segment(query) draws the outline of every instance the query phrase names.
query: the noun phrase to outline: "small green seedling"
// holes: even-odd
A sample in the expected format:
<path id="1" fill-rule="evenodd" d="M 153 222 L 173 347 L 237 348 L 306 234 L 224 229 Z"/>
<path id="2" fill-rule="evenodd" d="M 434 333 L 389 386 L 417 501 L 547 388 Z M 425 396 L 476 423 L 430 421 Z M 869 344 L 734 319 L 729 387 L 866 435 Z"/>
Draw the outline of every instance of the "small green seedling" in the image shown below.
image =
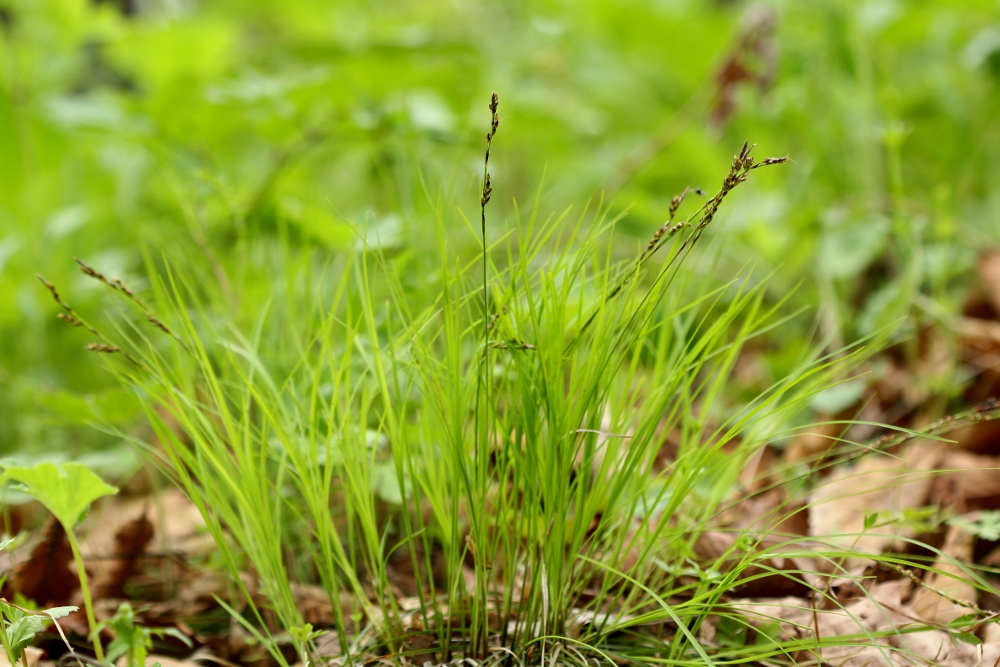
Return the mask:
<path id="1" fill-rule="evenodd" d="M 44 621 L 40 616 L 28 614 L 4 601 L 0 603 L 0 641 L 3 645 L 9 664 L 14 666 L 21 660 L 25 648 L 30 646 L 36 634 L 42 629 Z"/>
<path id="2" fill-rule="evenodd" d="M 941 523 L 943 518 L 939 508 L 931 506 L 912 508 L 905 508 L 900 511 L 885 511 L 866 516 L 865 525 L 865 531 L 877 527 L 894 526 L 907 529 L 916 534 L 932 532 L 936 530 Z"/>
<path id="3" fill-rule="evenodd" d="M 86 515 L 92 503 L 103 496 L 116 494 L 118 489 L 106 483 L 86 466 L 78 463 L 69 462 L 61 465 L 43 463 L 30 467 L 7 467 L 0 480 L 13 482 L 16 489 L 38 500 L 54 515 L 64 529 L 73 553 L 81 587 L 89 628 L 97 627 L 83 560 L 73 529 Z M 97 660 L 103 662 L 104 656 L 98 633 L 92 632 L 92 640 Z"/>
<path id="4" fill-rule="evenodd" d="M 1000 511 L 982 511 L 977 518 L 973 519 L 961 516 L 952 517 L 947 521 L 950 525 L 958 527 L 983 540 L 994 541 L 1000 540 Z"/>
<path id="5" fill-rule="evenodd" d="M 95 636 L 105 628 L 110 629 L 114 637 L 108 647 L 107 662 L 113 662 L 125 655 L 128 667 L 143 667 L 152 644 L 152 637 L 172 636 L 185 643 L 188 647 L 192 646 L 190 640 L 175 628 L 148 628 L 137 624 L 137 616 L 129 603 L 121 603 L 114 617 L 97 625 L 91 634 Z"/>
<path id="6" fill-rule="evenodd" d="M 31 610 L 8 602 L 0 597 L 0 639 L 10 664 L 14 665 L 24 657 L 24 649 L 30 646 L 36 634 L 41 631 L 46 621 L 50 620 L 55 623 L 59 633 L 68 647 L 72 648 L 58 624 L 55 620 L 78 610 L 77 606 L 62 606 L 40 611 Z"/>
<path id="7" fill-rule="evenodd" d="M 24 649 L 29 646 L 35 635 L 42 627 L 44 620 L 36 614 L 28 613 L 15 605 L 10 604 L 0 597 L 0 643 L 3 647 L 9 664 L 14 666 L 21 659 Z M 4 550 L 14 542 L 14 537 L 0 541 L 0 551 Z M 6 579 L 6 575 L 0 577 L 0 586 Z"/>
<path id="8" fill-rule="evenodd" d="M 302 626 L 293 627 L 289 629 L 289 633 L 299 646 L 301 654 L 300 657 L 302 664 L 307 667 L 311 664 L 308 654 L 308 645 L 314 640 L 326 634 L 328 631 L 320 631 L 314 630 L 312 624 L 307 623 Z"/>
<path id="9" fill-rule="evenodd" d="M 961 642 L 973 646 L 979 646 L 983 644 L 983 640 L 976 635 L 976 629 L 988 623 L 994 623 L 998 620 L 991 614 L 984 618 L 982 613 L 971 613 L 962 616 L 951 621 L 945 629 L 948 633 L 953 645 L 958 647 Z"/>

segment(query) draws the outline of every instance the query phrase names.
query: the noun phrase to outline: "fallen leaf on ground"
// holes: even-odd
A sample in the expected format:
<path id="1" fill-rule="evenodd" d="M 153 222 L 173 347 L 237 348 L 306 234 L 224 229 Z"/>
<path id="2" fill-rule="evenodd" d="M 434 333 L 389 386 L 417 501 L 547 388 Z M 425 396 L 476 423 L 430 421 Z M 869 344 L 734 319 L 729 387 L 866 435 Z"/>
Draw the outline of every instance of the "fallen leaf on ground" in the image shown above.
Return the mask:
<path id="1" fill-rule="evenodd" d="M 832 610 L 814 608 L 808 599 L 800 598 L 785 598 L 771 601 L 739 600 L 732 604 L 755 626 L 763 631 L 776 621 L 779 629 L 778 639 L 789 641 L 820 639 L 816 646 L 801 650 L 795 658 L 801 663 L 815 664 L 817 652 L 823 664 L 832 667 L 912 667 L 931 664 L 941 667 L 993 666 L 1000 658 L 1000 644 L 970 644 L 942 630 L 926 628 L 904 602 L 910 595 L 912 584 L 909 580 L 897 580 L 873 586 L 864 597 Z"/>
<path id="2" fill-rule="evenodd" d="M 980 258 L 978 264 L 978 271 L 981 285 L 986 294 L 987 298 L 996 312 L 1000 312 L 1000 250 L 992 250 L 983 254 Z"/>
<path id="3" fill-rule="evenodd" d="M 859 551 L 878 554 L 900 537 L 912 536 L 913 529 L 905 525 L 889 525 L 865 530 L 865 518 L 873 513 L 901 513 L 905 510 L 921 507 L 927 503 L 935 471 L 943 456 L 943 448 L 939 442 L 920 441 L 902 448 L 898 456 L 869 454 L 856 464 L 836 471 L 809 495 L 810 515 L 810 535 Z M 853 559 L 851 564 L 859 564 L 861 560 Z"/>
<path id="4" fill-rule="evenodd" d="M 1000 456 L 1000 422 L 994 421 L 988 421 L 971 424 L 958 429 L 948 434 L 948 438 L 955 441 L 955 446 L 974 453 L 985 455 Z"/>
<path id="5" fill-rule="evenodd" d="M 959 450 L 949 451 L 940 466 L 946 470 L 934 479 L 931 497 L 934 502 L 951 507 L 958 512 L 980 509 L 993 509 L 1000 506 L 1000 457 L 982 456 Z"/>
<path id="6" fill-rule="evenodd" d="M 152 667 L 158 663 L 162 667 L 205 667 L 205 663 L 177 659 L 158 655 L 152 654 L 147 656 L 144 665 L 147 667 Z M 116 667 L 128 667 L 129 663 L 126 656 L 122 656 L 116 663 Z"/>
<path id="7" fill-rule="evenodd" d="M 17 667 L 35 667 L 40 664 L 41 659 L 44 654 L 43 650 L 33 647 L 28 647 L 24 649 L 22 659 L 17 663 Z M 0 650 L 0 667 L 11 667 L 6 655 Z"/>
<path id="8" fill-rule="evenodd" d="M 941 624 L 946 624 L 973 611 L 976 598 L 976 588 L 968 580 L 969 574 L 954 562 L 972 563 L 974 536 L 959 526 L 951 526 L 948 531 L 945 543 L 941 550 L 943 555 L 938 557 L 933 566 L 933 571 L 929 571 L 925 576 L 924 586 L 918 588 L 913 597 L 911 604 L 915 612 L 926 621 Z"/>
<path id="9" fill-rule="evenodd" d="M 157 537 L 155 549 L 165 552 L 181 553 L 188 557 L 207 555 L 215 552 L 215 545 L 211 536 L 204 528 L 205 524 L 197 508 L 179 489 L 170 488 L 152 496 L 117 499 L 112 503 L 105 503 L 99 511 L 90 516 L 83 526 L 84 535 L 81 541 L 81 550 L 85 558 L 93 556 L 100 560 L 109 555 L 116 535 L 124 525 L 146 514 L 153 526 Z"/>
<path id="10" fill-rule="evenodd" d="M 769 597 L 805 594 L 811 587 L 822 586 L 818 573 L 824 570 L 827 563 L 824 559 L 802 556 L 808 547 L 800 542 L 786 543 L 787 539 L 772 535 L 765 536 L 752 554 L 748 554 L 736 547 L 737 534 L 723 531 L 707 531 L 700 535 L 694 547 L 695 553 L 703 563 L 710 564 L 722 572 L 727 572 L 737 566 L 741 567 L 741 584 L 736 588 L 741 595 Z M 790 552 L 785 556 L 782 551 Z"/>
<path id="11" fill-rule="evenodd" d="M 800 434 L 792 441 L 785 453 L 785 460 L 789 462 L 812 460 L 839 444 L 839 439 L 846 429 L 845 423 L 834 423 L 833 420 L 850 418 L 850 415 L 816 415 L 817 424 L 808 431 Z"/>
<path id="12" fill-rule="evenodd" d="M 95 584 L 95 596 L 99 598 L 116 598 L 124 596 L 124 588 L 127 581 L 139 568 L 139 560 L 144 554 L 154 535 L 154 528 L 145 513 L 122 526 L 115 536 L 114 545 L 110 558 Z"/>
<path id="13" fill-rule="evenodd" d="M 66 605 L 79 586 L 79 580 L 75 570 L 73 554 L 65 532 L 61 524 L 52 517 L 43 531 L 41 540 L 33 547 L 30 557 L 17 566 L 13 577 L 3 586 L 3 597 L 12 598 L 15 591 L 41 606 L 52 605 Z"/>

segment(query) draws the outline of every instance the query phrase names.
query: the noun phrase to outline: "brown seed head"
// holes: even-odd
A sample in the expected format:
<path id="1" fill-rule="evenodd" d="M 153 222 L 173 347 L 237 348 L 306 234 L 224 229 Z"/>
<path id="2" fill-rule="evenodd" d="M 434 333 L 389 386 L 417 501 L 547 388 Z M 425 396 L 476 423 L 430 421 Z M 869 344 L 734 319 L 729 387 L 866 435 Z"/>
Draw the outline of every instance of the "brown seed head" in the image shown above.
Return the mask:
<path id="1" fill-rule="evenodd" d="M 60 313 L 56 315 L 60 319 L 75 327 L 83 326 L 83 323 L 73 315 L 64 313 Z"/>
<path id="2" fill-rule="evenodd" d="M 147 320 L 155 327 L 159 329 L 168 334 L 172 334 L 168 327 L 151 312 L 148 311 L 144 313 Z"/>
<path id="3" fill-rule="evenodd" d="M 135 296 L 131 289 L 126 286 L 120 279 L 115 279 L 112 286 L 125 294 L 130 297 L 134 297 Z"/>
<path id="4" fill-rule="evenodd" d="M 484 206 L 489 202 L 492 193 L 491 180 L 491 176 L 487 173 L 486 181 L 481 200 L 481 205 Z"/>
<path id="5" fill-rule="evenodd" d="M 120 348 L 116 346 L 100 343 L 90 343 L 85 346 L 85 349 L 100 353 L 116 353 L 121 352 Z"/>
<path id="6" fill-rule="evenodd" d="M 679 207 L 683 202 L 690 188 L 686 188 L 683 192 L 673 197 L 669 209 L 669 221 L 674 218 Z"/>
<path id="7" fill-rule="evenodd" d="M 109 283 L 108 279 L 101 273 L 78 258 L 74 258 L 80 267 L 81 268 L 81 272 L 102 282 Z"/>
<path id="8" fill-rule="evenodd" d="M 755 169 L 764 166 L 783 163 L 787 162 L 790 158 L 787 156 L 780 157 L 770 157 L 766 158 L 761 162 L 753 165 L 752 169 Z"/>
<path id="9" fill-rule="evenodd" d="M 62 304 L 60 296 L 55 286 L 44 278 L 41 274 L 36 274 L 36 275 L 53 297 L 56 302 Z"/>
<path id="10" fill-rule="evenodd" d="M 499 100 L 496 92 L 492 93 L 491 101 L 489 108 L 493 114 L 492 121 L 491 131 L 488 136 L 489 141 L 497 131 L 499 123 L 499 118 L 497 112 Z"/>

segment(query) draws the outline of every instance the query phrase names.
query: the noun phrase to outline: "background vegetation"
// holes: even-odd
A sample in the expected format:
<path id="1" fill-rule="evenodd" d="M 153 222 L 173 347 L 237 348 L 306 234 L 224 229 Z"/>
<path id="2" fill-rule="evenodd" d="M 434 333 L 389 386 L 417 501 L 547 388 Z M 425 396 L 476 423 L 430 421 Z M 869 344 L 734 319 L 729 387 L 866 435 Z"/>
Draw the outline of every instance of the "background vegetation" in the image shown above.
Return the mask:
<path id="1" fill-rule="evenodd" d="M 763 173 L 724 218 L 728 267 L 754 263 L 757 277 L 780 267 L 767 288 L 776 296 L 800 284 L 791 299 L 812 308 L 826 336 L 847 341 L 916 307 L 912 292 L 922 290 L 948 314 L 956 311 L 956 287 L 974 260 L 974 248 L 997 242 L 1000 44 L 996 3 L 987 1 L 729 2 L 336 3 L 26 0 L 1 7 L 0 174 L 0 451 L 21 455 L 86 454 L 115 447 L 117 439 L 79 426 L 98 417 L 126 424 L 139 410 L 101 369 L 102 359 L 79 353 L 86 336 L 55 321 L 56 306 L 33 277 L 37 271 L 73 292 L 78 308 L 107 296 L 76 273 L 75 256 L 119 277 L 143 284 L 142 256 L 197 257 L 212 268 L 237 310 L 251 318 L 258 305 L 242 264 L 245 239 L 284 235 L 330 258 L 354 242 L 363 225 L 402 263 L 418 251 L 423 179 L 471 217 L 478 203 L 483 103 L 493 88 L 503 93 L 504 138 L 493 168 L 497 217 L 510 217 L 512 197 L 527 202 L 540 182 L 547 211 L 603 196 L 630 211 L 619 229 L 637 240 L 620 244 L 628 255 L 660 225 L 671 197 L 688 185 L 712 188 L 736 147 L 749 137 L 770 154 L 792 155 L 791 168 Z M 474 252 L 475 236 L 460 229 L 456 235 Z M 937 388 L 958 388 L 949 376 Z"/>

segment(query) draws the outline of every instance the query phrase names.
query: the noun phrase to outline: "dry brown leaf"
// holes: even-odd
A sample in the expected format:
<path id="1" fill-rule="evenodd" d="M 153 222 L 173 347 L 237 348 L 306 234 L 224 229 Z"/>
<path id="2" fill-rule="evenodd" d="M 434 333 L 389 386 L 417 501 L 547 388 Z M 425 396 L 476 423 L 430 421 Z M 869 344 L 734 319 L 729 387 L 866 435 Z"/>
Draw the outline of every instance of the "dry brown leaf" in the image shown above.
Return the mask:
<path id="1" fill-rule="evenodd" d="M 785 458 L 788 463 L 813 459 L 827 451 L 838 444 L 838 439 L 845 430 L 845 424 L 829 422 L 837 417 L 826 415 L 817 415 L 816 419 L 818 423 L 811 428 L 809 432 L 802 433 L 793 440 L 786 451 Z"/>
<path id="2" fill-rule="evenodd" d="M 209 555 L 215 551 L 215 545 L 211 536 L 204 528 L 205 524 L 197 508 L 179 489 L 171 488 L 153 496 L 118 499 L 113 503 L 106 503 L 84 523 L 85 535 L 81 543 L 81 550 L 85 557 L 92 556 L 101 561 L 110 551 L 116 535 L 123 525 L 147 514 L 157 533 L 156 550 L 178 552 L 190 557 Z"/>
<path id="3" fill-rule="evenodd" d="M 163 667 L 205 667 L 204 663 L 197 662 L 186 660 L 179 660 L 169 657 L 152 654 L 146 657 L 145 666 L 150 667 L 158 663 Z M 129 664 L 126 656 L 122 656 L 116 663 L 116 667 L 125 667 Z"/>
<path id="4" fill-rule="evenodd" d="M 34 667 L 38 666 L 45 651 L 32 647 L 27 647 L 24 650 L 22 659 L 18 662 L 17 667 Z M 4 653 L 0 650 L 0 667 L 10 667 L 10 663 Z"/>
<path id="5" fill-rule="evenodd" d="M 977 646 L 954 640 L 948 633 L 938 630 L 912 631 L 917 619 L 903 605 L 912 585 L 907 579 L 874 585 L 866 597 L 834 610 L 813 609 L 809 602 L 802 598 L 789 598 L 773 601 L 740 600 L 732 603 L 754 626 L 763 627 L 777 620 L 781 631 L 779 639 L 787 640 L 811 638 L 818 632 L 819 638 L 827 640 L 850 635 L 883 633 L 906 629 L 909 625 L 909 631 L 837 645 L 825 646 L 819 652 L 824 664 L 833 667 L 906 667 L 931 664 L 943 667 L 993 666 L 1000 657 L 1000 644 L 988 643 Z M 800 651 L 798 659 L 814 663 L 816 654 L 812 651 Z"/>
<path id="6" fill-rule="evenodd" d="M 893 635 L 889 637 L 889 643 L 900 652 L 893 658 L 897 660 L 912 656 L 913 662 L 899 662 L 894 664 L 905 665 L 914 664 L 922 666 L 931 665 L 938 667 L 994 667 L 1000 659 L 1000 645 L 983 643 L 977 646 L 955 639 L 945 631 L 926 631 L 909 634 Z"/>
<path id="7" fill-rule="evenodd" d="M 754 494 L 738 502 L 723 512 L 719 519 L 730 529 L 748 529 L 770 535 L 787 536 L 804 536 L 808 534 L 808 511 L 802 500 L 788 498 L 784 488 L 774 488 L 767 491 Z"/>
<path id="8" fill-rule="evenodd" d="M 197 617 L 206 611 L 217 607 L 216 598 L 229 599 L 233 588 L 231 579 L 225 572 L 213 571 L 191 571 L 189 576 L 177 585 L 177 593 L 171 599 L 149 605 L 145 613 L 148 617 L 171 618 L 186 618 Z M 319 586 L 290 582 L 293 598 L 305 621 L 316 626 L 333 626 L 336 620 L 327 590 Z M 261 590 L 255 578 L 245 573 L 240 578 L 256 605 L 266 609 L 271 603 L 265 591 Z M 353 595 L 342 591 L 339 596 L 340 607 L 352 614 L 359 606 Z"/>
<path id="9" fill-rule="evenodd" d="M 932 623 L 946 624 L 971 612 L 970 607 L 960 604 L 974 605 L 976 598 L 976 588 L 967 582 L 968 576 L 955 562 L 972 563 L 974 536 L 959 526 L 950 526 L 945 543 L 941 550 L 944 556 L 939 556 L 933 567 L 939 572 L 928 572 L 923 586 L 917 589 L 911 602 L 912 608 L 920 618 Z"/>
<path id="10" fill-rule="evenodd" d="M 74 559 L 65 531 L 59 522 L 51 518 L 43 531 L 41 541 L 32 549 L 30 558 L 18 565 L 11 580 L 5 583 L 2 596 L 12 598 L 14 590 L 42 606 L 63 605 L 68 604 L 72 596 L 79 587 L 79 580 L 73 564 Z"/>
<path id="11" fill-rule="evenodd" d="M 871 553 L 879 553 L 887 547 L 899 536 L 909 536 L 913 531 L 906 527 L 887 526 L 873 529 L 862 535 L 866 516 L 875 512 L 897 513 L 927 504 L 933 479 L 932 472 L 941 461 L 944 451 L 939 442 L 917 441 L 903 448 L 898 457 L 873 453 L 866 456 L 857 464 L 837 470 L 822 484 L 810 494 L 810 535 L 834 542 L 844 547 Z"/>
<path id="12" fill-rule="evenodd" d="M 328 592 L 320 586 L 290 582 L 292 593 L 296 606 L 302 615 L 303 620 L 316 626 L 334 626 L 336 621 Z M 341 596 L 340 601 L 342 606 L 346 609 L 353 609 L 356 605 L 350 596 Z M 351 603 L 344 607 L 345 602 Z"/>
<path id="13" fill-rule="evenodd" d="M 1000 646 L 1000 624 L 996 623 L 989 623 L 984 626 L 982 638 L 985 644 L 991 646 L 995 645 Z"/>
<path id="14" fill-rule="evenodd" d="M 1000 496 L 1000 457 L 982 456 L 959 450 L 954 450 L 949 452 L 942 462 L 941 467 L 948 470 L 934 480 L 932 498 L 935 502 L 955 508 L 960 512 L 972 509 L 982 509 L 985 504 L 989 508 L 996 506 Z"/>
<path id="15" fill-rule="evenodd" d="M 343 652 L 340 643 L 339 633 L 335 630 L 330 630 L 316 640 L 316 655 L 323 657 L 333 657 L 341 655 Z"/>
<path id="16" fill-rule="evenodd" d="M 153 603 L 147 616 L 151 618 L 163 618 L 168 623 L 202 613 L 215 606 L 214 598 L 197 598 L 203 587 L 184 564 L 212 552 L 216 546 L 206 530 L 197 508 L 177 489 L 169 489 L 151 497 L 117 498 L 89 516 L 82 528 L 81 548 L 88 570 L 101 588 L 95 603 L 97 618 L 112 617 L 120 602 L 121 586 L 129 578 L 155 600 L 166 600 Z M 155 577 L 138 576 L 136 565 L 155 573 Z M 228 597 L 225 587 L 212 590 Z M 193 582 L 193 588 L 188 591 L 188 585 Z"/>
<path id="17" fill-rule="evenodd" d="M 767 597 L 773 597 L 804 594 L 812 587 L 822 586 L 821 576 L 813 573 L 826 571 L 828 563 L 823 559 L 781 555 L 780 551 L 791 551 L 800 552 L 809 546 L 803 543 L 796 543 L 786 546 L 781 546 L 787 539 L 774 535 L 767 535 L 761 541 L 760 550 L 773 549 L 776 553 L 768 558 L 757 557 L 754 564 L 744 567 L 741 573 L 741 579 L 750 580 L 736 588 L 741 595 Z M 694 551 L 701 561 L 714 564 L 723 572 L 730 570 L 746 557 L 745 553 L 733 548 L 737 537 L 735 533 L 719 531 L 706 531 L 700 535 L 694 546 Z"/>
<path id="18" fill-rule="evenodd" d="M 776 463 L 778 455 L 772 446 L 768 445 L 760 448 L 751 456 L 739 477 L 739 482 L 742 488 L 749 492 L 756 492 L 773 483 L 770 474 Z"/>
<path id="19" fill-rule="evenodd" d="M 1000 421 L 989 421 L 970 424 L 947 434 L 948 439 L 955 441 L 956 447 L 982 455 L 1000 456 Z"/>
<path id="20" fill-rule="evenodd" d="M 144 554 L 154 535 L 154 528 L 145 513 L 122 526 L 115 536 L 115 546 L 102 576 L 95 583 L 95 596 L 99 598 L 112 598 L 123 597 L 125 583 L 138 569 L 139 560 Z"/>
<path id="21" fill-rule="evenodd" d="M 774 75 L 775 53 L 773 41 L 775 17 L 773 10 L 759 7 L 754 11 L 748 12 L 744 25 L 733 49 L 715 75 L 716 93 L 711 116 L 713 124 L 718 127 L 724 126 L 737 109 L 739 89 L 746 85 L 755 87 L 761 92 L 766 92 Z"/>
<path id="22" fill-rule="evenodd" d="M 1000 323 L 994 321 L 974 318 L 958 318 L 955 325 L 961 337 L 962 343 L 971 347 L 986 348 L 1000 344 Z"/>
<path id="23" fill-rule="evenodd" d="M 991 250 L 983 254 L 980 258 L 978 264 L 979 279 L 988 299 L 996 312 L 1000 312 L 1000 250 Z"/>
<path id="24" fill-rule="evenodd" d="M 980 403 L 996 398 L 1000 393 L 1000 342 L 994 337 L 987 339 L 978 339 L 963 335 L 960 340 L 962 344 L 961 357 L 967 371 L 974 380 L 968 385 L 963 393 L 965 400 L 971 404 Z"/>

